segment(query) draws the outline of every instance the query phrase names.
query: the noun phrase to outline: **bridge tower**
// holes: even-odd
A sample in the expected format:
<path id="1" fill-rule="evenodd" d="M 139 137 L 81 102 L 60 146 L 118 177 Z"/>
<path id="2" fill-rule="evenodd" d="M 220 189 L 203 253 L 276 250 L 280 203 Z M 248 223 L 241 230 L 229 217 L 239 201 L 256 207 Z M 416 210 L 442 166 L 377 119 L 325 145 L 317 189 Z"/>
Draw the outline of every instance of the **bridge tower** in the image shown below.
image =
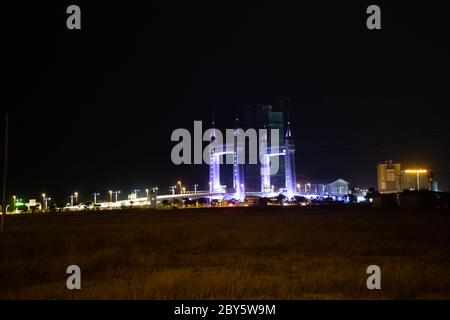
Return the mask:
<path id="1" fill-rule="evenodd" d="M 219 150 L 215 147 L 210 151 L 210 161 L 209 184 L 209 191 L 212 192 L 219 192 L 221 188 L 220 177 L 220 157 L 218 153 Z M 214 116 L 214 112 L 213 110 L 212 117 L 212 125 L 211 129 L 212 129 L 210 138 L 211 142 L 214 142 L 216 138 L 215 125 Z"/>
<path id="2" fill-rule="evenodd" d="M 295 195 L 296 187 L 296 183 L 295 160 L 295 148 L 294 139 L 292 135 L 290 124 L 290 119 L 289 110 L 287 110 L 287 118 L 288 118 L 286 131 L 285 136 L 285 174 L 286 192 L 286 196 L 290 199 Z"/>
<path id="3" fill-rule="evenodd" d="M 243 150 L 243 146 L 239 144 L 238 138 L 239 134 L 239 119 L 236 114 L 236 122 L 234 134 L 233 167 L 233 187 L 235 190 L 235 198 L 240 201 L 243 201 L 245 198 L 244 164 L 245 160 L 245 150 Z"/>
<path id="4" fill-rule="evenodd" d="M 268 146 L 268 138 L 266 125 L 264 125 L 265 133 L 261 134 L 259 147 L 260 151 L 260 157 L 261 189 L 261 193 L 271 193 L 271 177 L 270 156 L 271 152 Z"/>

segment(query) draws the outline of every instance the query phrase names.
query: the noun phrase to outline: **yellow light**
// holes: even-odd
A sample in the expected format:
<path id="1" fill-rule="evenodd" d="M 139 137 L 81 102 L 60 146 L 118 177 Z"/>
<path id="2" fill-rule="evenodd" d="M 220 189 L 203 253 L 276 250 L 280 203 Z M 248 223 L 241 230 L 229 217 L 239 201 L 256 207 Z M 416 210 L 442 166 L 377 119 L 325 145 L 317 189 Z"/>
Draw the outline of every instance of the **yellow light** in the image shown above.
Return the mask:
<path id="1" fill-rule="evenodd" d="M 425 169 L 408 169 L 403 171 L 406 173 L 426 173 L 429 171 Z"/>

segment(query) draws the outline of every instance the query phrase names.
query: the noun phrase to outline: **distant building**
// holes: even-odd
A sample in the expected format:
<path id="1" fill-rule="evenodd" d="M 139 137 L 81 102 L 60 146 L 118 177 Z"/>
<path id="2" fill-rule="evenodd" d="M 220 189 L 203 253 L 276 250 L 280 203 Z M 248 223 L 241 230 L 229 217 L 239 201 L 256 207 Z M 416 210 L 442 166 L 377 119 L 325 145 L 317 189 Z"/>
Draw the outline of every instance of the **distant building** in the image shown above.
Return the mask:
<path id="1" fill-rule="evenodd" d="M 301 194 L 313 194 L 323 196 L 344 196 L 349 194 L 349 182 L 343 179 L 338 179 L 334 181 L 327 180 L 325 181 L 313 181 L 309 183 L 304 183 L 299 185 Z"/>
<path id="2" fill-rule="evenodd" d="M 438 191 L 437 183 L 434 179 L 432 170 L 428 169 L 401 169 L 401 165 L 398 163 L 394 163 L 390 160 L 377 165 L 377 170 L 378 190 L 381 194 L 394 193 L 399 193 L 405 190 L 414 191 L 421 190 Z"/>
<path id="3" fill-rule="evenodd" d="M 341 196 L 346 195 L 349 193 L 349 182 L 346 181 L 342 179 L 338 179 L 338 180 L 332 182 L 328 184 L 327 185 L 328 192 L 333 195 Z"/>
<path id="4" fill-rule="evenodd" d="M 402 191 L 401 176 L 401 165 L 398 163 L 394 163 L 390 160 L 377 165 L 377 171 L 378 191 L 381 193 L 394 193 Z"/>
<path id="5" fill-rule="evenodd" d="M 437 191 L 435 187 L 436 185 L 433 180 L 433 174 L 431 170 L 425 169 L 405 169 L 401 171 L 402 190 L 422 190 Z"/>

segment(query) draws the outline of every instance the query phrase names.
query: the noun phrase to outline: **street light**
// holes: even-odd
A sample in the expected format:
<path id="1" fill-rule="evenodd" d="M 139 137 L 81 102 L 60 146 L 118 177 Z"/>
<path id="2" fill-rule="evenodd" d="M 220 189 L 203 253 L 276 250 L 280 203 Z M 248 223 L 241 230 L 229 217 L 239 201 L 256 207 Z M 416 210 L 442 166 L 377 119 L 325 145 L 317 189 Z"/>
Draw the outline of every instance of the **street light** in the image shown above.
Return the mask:
<path id="1" fill-rule="evenodd" d="M 17 199 L 15 195 L 11 196 L 13 197 L 13 207 L 15 210 L 16 206 L 16 199 Z"/>
<path id="2" fill-rule="evenodd" d="M 153 187 L 152 190 L 155 196 L 154 198 L 155 202 L 155 208 L 157 208 L 157 201 L 158 191 L 158 187 Z"/>
<path id="3" fill-rule="evenodd" d="M 134 189 L 133 192 L 134 190 L 135 199 L 139 198 L 138 197 L 138 192 L 141 190 L 139 189 Z"/>
<path id="4" fill-rule="evenodd" d="M 177 186 L 175 185 L 176 186 L 172 186 L 171 185 L 170 190 L 172 193 L 172 195 L 175 195 L 175 190 Z"/>
<path id="5" fill-rule="evenodd" d="M 94 206 L 97 202 L 97 196 L 101 195 L 100 194 L 95 192 L 94 194 L 93 192 L 94 202 Z"/>
<path id="6" fill-rule="evenodd" d="M 47 201 L 46 194 L 44 193 L 42 194 L 44 209 L 44 211 L 47 210 Z"/>
<path id="7" fill-rule="evenodd" d="M 194 184 L 194 194 L 197 194 L 197 190 L 198 184 Z"/>
<path id="8" fill-rule="evenodd" d="M 182 187 L 182 194 L 185 194 L 186 192 L 185 187 Z"/>
<path id="9" fill-rule="evenodd" d="M 74 194 L 75 200 L 75 204 L 78 204 L 78 192 L 75 192 Z"/>
<path id="10" fill-rule="evenodd" d="M 182 186 L 181 181 L 178 181 L 177 183 L 179 186 L 180 190 L 180 194 L 182 194 Z"/>
<path id="11" fill-rule="evenodd" d="M 301 190 L 301 186 L 298 182 L 297 187 L 297 192 L 300 192 Z"/>
<path id="12" fill-rule="evenodd" d="M 122 193 L 121 192 L 120 190 L 116 190 L 115 192 L 114 190 L 115 198 L 115 202 L 119 201 L 118 200 L 118 194 Z"/>
<path id="13" fill-rule="evenodd" d="M 145 189 L 146 193 L 147 205 L 149 202 L 149 189 L 147 188 Z"/>
<path id="14" fill-rule="evenodd" d="M 113 191 L 111 190 L 109 190 L 110 203 L 112 203 L 112 199 Z"/>

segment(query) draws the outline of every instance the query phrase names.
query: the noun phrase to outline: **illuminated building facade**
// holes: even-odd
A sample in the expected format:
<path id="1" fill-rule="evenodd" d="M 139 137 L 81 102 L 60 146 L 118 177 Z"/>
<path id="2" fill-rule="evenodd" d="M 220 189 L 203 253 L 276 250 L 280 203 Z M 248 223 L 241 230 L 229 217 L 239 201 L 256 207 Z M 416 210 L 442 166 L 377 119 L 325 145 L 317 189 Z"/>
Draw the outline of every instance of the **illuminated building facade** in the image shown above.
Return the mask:
<path id="1" fill-rule="evenodd" d="M 340 179 L 329 181 L 331 180 L 314 180 L 310 182 L 306 183 L 299 184 L 300 189 L 300 193 L 306 195 L 315 195 L 324 197 L 327 196 L 334 196 L 341 197 L 349 194 L 349 182 L 343 179 L 339 178 Z"/>
<path id="2" fill-rule="evenodd" d="M 431 170 L 425 169 L 406 169 L 401 171 L 402 185 L 403 190 L 425 190 L 436 191 L 434 187 L 433 174 Z"/>
<path id="3" fill-rule="evenodd" d="M 378 164 L 377 168 L 378 184 L 378 191 L 381 193 L 398 193 L 407 190 L 413 191 L 416 190 L 421 190 L 438 191 L 437 185 L 432 170 L 423 168 L 415 169 L 401 169 L 401 165 L 398 163 L 394 163 L 391 161 L 386 161 L 386 162 Z"/>
<path id="4" fill-rule="evenodd" d="M 398 163 L 394 163 L 390 160 L 383 163 L 377 164 L 377 173 L 378 191 L 381 193 L 394 193 L 402 191 L 401 178 L 401 165 Z"/>

